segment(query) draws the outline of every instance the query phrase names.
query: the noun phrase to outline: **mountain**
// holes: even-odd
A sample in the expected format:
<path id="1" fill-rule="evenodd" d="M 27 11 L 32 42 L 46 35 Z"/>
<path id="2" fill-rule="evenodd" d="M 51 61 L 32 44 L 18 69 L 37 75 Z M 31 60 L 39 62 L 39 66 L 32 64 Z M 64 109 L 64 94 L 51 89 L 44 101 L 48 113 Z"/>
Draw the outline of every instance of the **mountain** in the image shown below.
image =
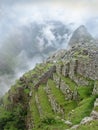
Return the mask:
<path id="1" fill-rule="evenodd" d="M 0 130 L 57 130 L 87 130 L 89 129 L 94 130 L 98 130 L 98 47 L 94 44 L 79 43 L 73 46 L 68 50 L 60 50 L 52 55 L 43 62 L 36 65 L 34 69 L 29 71 L 19 78 L 16 82 L 6 94 L 1 98 L 0 103 Z"/>
<path id="2" fill-rule="evenodd" d="M 96 42 L 95 41 L 93 37 L 91 35 L 87 30 L 85 26 L 83 25 L 82 25 L 79 27 L 74 31 L 72 36 L 69 42 L 69 45 L 72 46 L 78 44 L 85 43 L 89 43 L 90 44 L 91 42 L 91 44 Z"/>

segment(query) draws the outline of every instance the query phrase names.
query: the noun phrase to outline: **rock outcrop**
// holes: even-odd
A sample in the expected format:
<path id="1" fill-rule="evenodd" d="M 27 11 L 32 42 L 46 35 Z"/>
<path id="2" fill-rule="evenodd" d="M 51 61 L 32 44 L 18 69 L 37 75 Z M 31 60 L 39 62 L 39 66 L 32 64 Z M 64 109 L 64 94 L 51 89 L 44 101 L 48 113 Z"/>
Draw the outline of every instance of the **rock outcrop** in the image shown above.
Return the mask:
<path id="1" fill-rule="evenodd" d="M 80 26 L 80 27 L 75 30 L 69 42 L 69 45 L 72 46 L 76 45 L 77 44 L 84 44 L 85 43 L 94 44 L 95 40 L 94 39 L 91 35 L 87 30 L 85 26 L 83 25 Z"/>

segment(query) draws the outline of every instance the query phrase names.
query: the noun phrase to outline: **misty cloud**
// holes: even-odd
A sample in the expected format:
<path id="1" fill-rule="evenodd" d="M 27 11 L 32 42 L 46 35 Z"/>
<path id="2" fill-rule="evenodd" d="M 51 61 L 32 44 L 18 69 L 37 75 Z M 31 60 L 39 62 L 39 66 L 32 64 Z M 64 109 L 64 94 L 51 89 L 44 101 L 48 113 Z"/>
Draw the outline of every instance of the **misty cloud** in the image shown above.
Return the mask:
<path id="1" fill-rule="evenodd" d="M 11 85 L 17 77 L 18 79 L 22 74 L 28 70 L 33 68 L 37 62 L 38 63 L 39 63 L 46 59 L 49 55 L 50 54 L 59 49 L 63 46 L 63 47 L 65 46 L 66 47 L 67 42 L 65 42 L 67 37 L 72 32 L 69 24 L 69 27 L 66 27 L 62 22 L 56 21 L 44 21 L 44 23 L 41 23 L 33 22 L 27 25 L 19 27 L 16 30 L 15 28 L 15 32 L 11 33 L 2 43 L 2 45 L 0 51 L 0 71 L 1 81 L 0 86 L 4 85 L 7 91 L 11 82 Z M 11 76 L 10 83 L 6 82 L 3 84 L 4 81 L 8 81 Z M 3 91 L 4 94 L 5 90 L 5 88 Z M 66 33 L 66 38 L 65 36 Z M 2 89 L 1 90 L 2 92 Z"/>
<path id="2" fill-rule="evenodd" d="M 94 37 L 98 37 L 98 27 L 97 29 L 98 23 L 98 14 L 96 10 L 97 10 L 97 0 L 93 0 L 89 2 L 88 0 L 79 1 L 75 0 L 66 1 L 64 0 L 30 0 L 0 0 L 0 89 L 0 93 L 3 93 L 8 90 L 10 85 L 14 83 L 15 79 L 19 77 L 25 72 L 30 69 L 32 69 L 35 65 L 37 63 L 42 61 L 55 51 L 63 48 L 67 48 L 68 42 L 72 34 L 72 33 L 79 25 L 84 24 L 88 29 Z"/>

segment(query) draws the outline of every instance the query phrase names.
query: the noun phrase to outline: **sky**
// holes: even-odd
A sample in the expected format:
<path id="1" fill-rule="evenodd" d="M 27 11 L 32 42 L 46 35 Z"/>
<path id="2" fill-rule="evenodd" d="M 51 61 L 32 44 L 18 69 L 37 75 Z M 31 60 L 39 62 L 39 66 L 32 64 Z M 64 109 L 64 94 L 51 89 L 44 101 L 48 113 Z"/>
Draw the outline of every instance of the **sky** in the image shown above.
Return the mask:
<path id="1" fill-rule="evenodd" d="M 95 36 L 97 36 L 98 35 L 97 31 L 98 29 L 97 24 L 98 26 L 98 0 L 59 0 L 0 0 L 0 35 L 8 34 L 9 30 L 10 31 L 17 26 L 25 25 L 28 24 L 33 21 L 42 22 L 44 22 L 44 20 L 48 20 L 50 19 L 55 20 L 59 20 L 66 24 L 71 23 L 75 23 L 77 27 L 78 26 L 82 24 L 86 25 L 89 28 L 87 29 L 94 31 L 91 33 Z M 4 37 L 3 35 L 2 38 Z"/>

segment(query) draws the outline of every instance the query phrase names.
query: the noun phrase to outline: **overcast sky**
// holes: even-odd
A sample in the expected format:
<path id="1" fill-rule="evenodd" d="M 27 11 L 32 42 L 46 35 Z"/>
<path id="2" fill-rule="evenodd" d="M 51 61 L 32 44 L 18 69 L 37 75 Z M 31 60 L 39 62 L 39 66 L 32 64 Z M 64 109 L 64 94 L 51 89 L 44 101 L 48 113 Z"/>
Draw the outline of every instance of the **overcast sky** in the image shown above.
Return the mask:
<path id="1" fill-rule="evenodd" d="M 65 16 L 70 17 L 70 19 L 74 17 L 76 19 L 77 16 L 79 20 L 80 16 L 82 20 L 83 16 L 85 18 L 91 17 L 95 17 L 98 16 L 98 0 L 80 0 L 82 1 L 78 0 L 0 0 L 1 9 L 0 13 L 2 17 L 3 16 L 4 10 L 9 11 L 7 12 L 14 10 L 12 11 L 20 12 L 20 14 L 25 10 L 24 14 L 22 14 L 26 16 L 26 12 L 32 13 L 32 17 L 34 15 L 33 12 L 35 13 L 38 13 L 33 11 L 36 11 L 36 9 L 40 10 L 40 13 L 46 13 L 46 14 L 50 12 L 52 16 L 54 14 L 56 16 L 55 12 L 56 13 L 57 11 L 59 14 L 57 15 L 61 16 L 59 15 L 63 15 L 64 18 Z M 61 10 L 62 11 L 61 14 L 60 13 Z M 64 14 L 65 14 L 67 15 L 64 16 Z"/>
<path id="2" fill-rule="evenodd" d="M 59 20 L 66 24 L 70 23 L 74 23 L 78 26 L 77 27 L 82 24 L 86 25 L 90 31 L 91 29 L 92 31 L 91 33 L 96 36 L 98 35 L 98 0 L 58 0 L 0 0 L 0 37 L 1 35 L 0 41 L 7 35 L 9 35 L 10 31 L 14 29 L 13 28 L 15 29 L 15 27 L 23 25 L 26 25 L 32 22 L 32 21 L 43 22 L 45 21 L 43 20 Z"/>

